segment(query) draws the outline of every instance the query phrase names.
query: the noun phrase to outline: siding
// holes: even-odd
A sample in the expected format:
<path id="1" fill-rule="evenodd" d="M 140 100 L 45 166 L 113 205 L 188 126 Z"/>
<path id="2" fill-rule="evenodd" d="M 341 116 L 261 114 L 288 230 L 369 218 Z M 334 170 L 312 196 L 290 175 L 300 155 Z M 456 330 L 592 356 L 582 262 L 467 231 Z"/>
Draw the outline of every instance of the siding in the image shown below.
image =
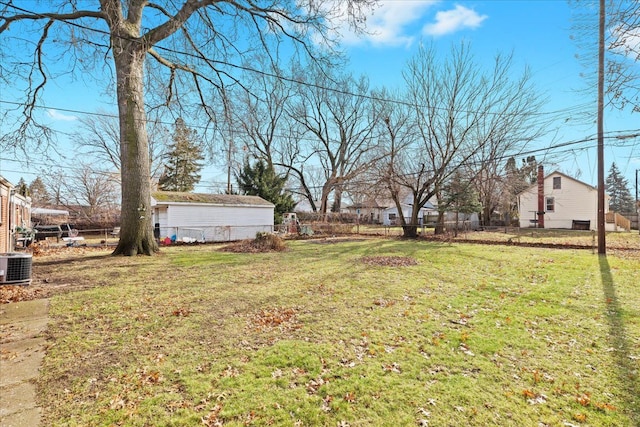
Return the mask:
<path id="1" fill-rule="evenodd" d="M 243 199 L 239 196 L 234 195 L 235 199 L 229 199 L 230 203 L 215 204 L 196 202 L 166 202 L 156 201 L 154 222 L 160 223 L 160 239 L 175 236 L 178 241 L 186 237 L 198 240 L 213 241 L 229 241 L 255 238 L 257 232 L 265 231 L 269 232 L 273 231 L 273 225 L 274 205 L 250 195 Z M 259 202 L 254 204 L 249 202 Z"/>
<path id="2" fill-rule="evenodd" d="M 0 181 L 0 252 L 5 253 L 10 251 L 9 244 L 9 231 L 8 214 L 9 188 L 4 185 Z"/>
<path id="3" fill-rule="evenodd" d="M 557 228 L 568 229 L 572 228 L 573 220 L 590 221 L 590 228 L 594 231 L 597 227 L 597 189 L 593 187 L 558 172 L 555 172 L 544 178 L 544 188 L 545 198 L 554 197 L 555 208 L 553 212 L 545 212 L 544 223 L 546 228 Z M 531 220 L 534 219 L 538 208 L 537 203 L 537 186 L 533 185 L 519 195 L 520 227 L 531 227 Z M 553 177 L 559 177 L 561 181 L 561 189 L 553 189 Z M 606 197 L 605 212 L 608 211 L 608 197 Z"/>

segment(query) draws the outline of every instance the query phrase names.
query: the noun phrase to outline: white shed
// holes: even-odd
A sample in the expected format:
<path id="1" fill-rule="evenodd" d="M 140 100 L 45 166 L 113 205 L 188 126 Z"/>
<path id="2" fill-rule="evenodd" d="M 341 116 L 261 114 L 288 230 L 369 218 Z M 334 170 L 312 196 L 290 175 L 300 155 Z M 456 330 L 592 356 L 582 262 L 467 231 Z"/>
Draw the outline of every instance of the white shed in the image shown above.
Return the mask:
<path id="1" fill-rule="evenodd" d="M 544 228 L 551 228 L 570 229 L 574 228 L 595 230 L 597 226 L 597 188 L 568 176 L 560 172 L 556 171 L 544 177 L 543 195 L 544 201 Z M 534 184 L 518 195 L 518 203 L 520 227 L 529 227 L 537 225 L 538 197 L 538 184 Z M 605 212 L 608 212 L 609 196 L 605 194 Z"/>
<path id="2" fill-rule="evenodd" d="M 257 196 L 250 196 L 159 191 L 152 193 L 152 213 L 155 226 L 155 234 L 161 241 L 210 242 L 233 241 L 254 238 L 258 232 L 273 232 L 275 205 Z"/>

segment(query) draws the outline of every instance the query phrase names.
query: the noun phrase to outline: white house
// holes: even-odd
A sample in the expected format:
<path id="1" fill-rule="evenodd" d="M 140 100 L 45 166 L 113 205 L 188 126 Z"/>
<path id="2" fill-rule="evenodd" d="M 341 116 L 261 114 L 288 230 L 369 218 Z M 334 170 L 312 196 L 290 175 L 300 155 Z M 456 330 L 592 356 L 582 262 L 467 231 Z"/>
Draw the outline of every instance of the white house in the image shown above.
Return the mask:
<path id="1" fill-rule="evenodd" d="M 400 225 L 401 223 L 398 210 L 395 204 L 391 204 L 390 206 L 382 211 L 382 221 L 383 225 Z M 428 201 L 420 210 L 418 213 L 418 217 L 419 225 L 422 225 L 425 216 L 437 214 L 437 210 L 433 204 Z M 410 197 L 405 199 L 404 203 L 401 203 L 402 213 L 404 215 L 406 223 L 409 225 L 413 211 L 413 204 L 407 203 Z"/>
<path id="2" fill-rule="evenodd" d="M 369 199 L 360 203 L 356 203 L 347 207 L 343 208 L 343 211 L 350 214 L 357 215 L 359 222 L 364 223 L 377 224 L 381 223 L 384 211 L 389 205 L 393 203 L 392 201 L 381 202 L 375 199 Z"/>
<path id="3" fill-rule="evenodd" d="M 273 232 L 275 205 L 257 196 L 250 196 L 159 191 L 152 193 L 152 218 L 155 225 L 155 236 L 162 242 L 178 241 L 189 242 L 199 241 L 214 242 L 239 240 L 255 238 L 257 232 Z"/>
<path id="4" fill-rule="evenodd" d="M 543 207 L 542 212 L 538 209 L 539 186 L 535 184 L 529 187 L 518 195 L 518 206 L 520 227 L 534 227 L 539 226 L 537 213 L 544 212 L 543 222 L 545 226 L 539 228 L 580 229 L 596 230 L 597 226 L 597 209 L 598 205 L 597 188 L 556 171 L 543 178 L 542 195 Z M 609 196 L 605 194 L 605 214 L 609 209 Z"/>

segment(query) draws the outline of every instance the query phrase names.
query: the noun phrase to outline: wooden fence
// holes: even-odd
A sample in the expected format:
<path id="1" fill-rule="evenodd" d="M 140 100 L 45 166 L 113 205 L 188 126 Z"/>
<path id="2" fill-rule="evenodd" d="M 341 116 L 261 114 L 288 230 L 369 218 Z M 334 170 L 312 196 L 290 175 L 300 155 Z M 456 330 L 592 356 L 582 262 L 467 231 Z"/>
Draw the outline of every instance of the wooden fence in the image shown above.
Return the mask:
<path id="1" fill-rule="evenodd" d="M 605 222 L 610 224 L 614 224 L 616 232 L 620 228 L 627 231 L 631 230 L 631 221 L 627 218 L 615 212 L 607 212 L 605 215 Z"/>

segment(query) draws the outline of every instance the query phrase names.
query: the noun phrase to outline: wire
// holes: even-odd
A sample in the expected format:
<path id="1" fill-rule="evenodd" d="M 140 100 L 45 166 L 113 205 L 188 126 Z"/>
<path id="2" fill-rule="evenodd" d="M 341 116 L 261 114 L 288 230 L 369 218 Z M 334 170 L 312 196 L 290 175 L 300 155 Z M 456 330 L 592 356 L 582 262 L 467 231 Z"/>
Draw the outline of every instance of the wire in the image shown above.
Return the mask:
<path id="1" fill-rule="evenodd" d="M 564 153 L 575 153 L 576 149 L 571 146 L 597 141 L 597 137 L 592 136 L 581 139 L 563 142 L 538 149 L 523 151 L 496 157 L 493 161 L 502 161 L 512 158 L 518 158 L 522 156 L 528 156 L 541 153 L 550 154 L 557 156 Z M 82 168 L 71 166 L 68 164 L 57 163 L 53 161 L 45 162 L 30 161 L 28 164 L 37 165 L 44 167 L 50 170 L 53 168 L 59 168 L 63 170 L 81 172 Z M 210 181 L 203 177 L 200 182 L 195 186 L 202 188 L 219 188 L 226 186 L 226 182 L 218 181 Z M 640 137 L 640 129 L 632 129 L 634 130 L 608 132 L 605 136 L 606 139 L 621 139 L 619 134 L 622 132 L 638 132 L 635 134 L 629 134 L 634 137 Z M 30 172 L 4 169 L 5 172 L 17 173 L 21 173 L 38 176 L 39 172 Z M 351 184 L 374 184 L 374 180 L 357 180 L 349 182 Z M 93 171 L 94 173 L 108 176 L 112 176 L 114 172 L 102 171 Z M 469 161 L 464 164 L 466 166 L 477 166 L 482 163 L 478 161 Z M 589 145 L 577 148 L 580 152 L 591 149 L 596 145 Z M 6 161 L 19 163 L 21 161 L 4 157 L 0 157 L 0 161 Z M 62 173 L 58 173 L 55 175 L 65 178 L 72 178 L 75 176 Z M 401 175 L 408 176 L 416 175 L 418 172 L 408 172 Z M 315 189 L 321 189 L 322 185 L 314 186 L 313 185 L 308 188 Z M 625 147 L 630 146 L 635 148 L 638 144 L 637 143 L 621 146 Z M 631 141 L 625 136 L 621 141 Z M 212 177 L 220 174 L 218 173 L 212 173 Z M 564 150 L 557 150 L 562 148 L 567 148 Z M 292 191 L 295 188 L 287 188 Z"/>
<path id="2" fill-rule="evenodd" d="M 394 99 L 390 99 L 372 95 L 354 92 L 326 86 L 311 82 L 304 81 L 300 79 L 275 74 L 243 65 L 239 65 L 223 61 L 208 58 L 189 52 L 177 50 L 157 45 L 153 48 L 166 52 L 202 60 L 208 63 L 217 64 L 260 75 L 265 77 L 274 78 L 283 81 L 317 89 L 325 90 L 340 94 L 363 98 L 374 101 L 400 105 L 408 107 L 428 108 L 424 105 L 416 105 L 410 102 Z M 119 35 L 112 35 L 110 32 L 90 27 L 56 17 L 51 14 L 38 13 L 1 1 L 0 4 L 13 8 L 21 12 L 45 19 L 50 19 L 86 30 L 96 32 L 103 35 L 118 37 L 125 40 L 143 43 L 139 39 L 125 38 Z M 581 105 L 553 111 L 534 113 L 500 113 L 486 112 L 484 113 L 492 115 L 531 116 L 545 116 L 560 115 L 576 111 L 580 111 L 585 105 L 591 105 L 586 103 Z M 458 109 L 455 109 L 456 112 L 474 114 L 478 111 Z M 430 107 L 436 109 L 448 110 L 448 107 L 434 107 Z M 75 112 L 81 114 L 92 114 L 76 110 Z M 109 46 L 101 45 L 102 47 L 109 48 Z"/>

